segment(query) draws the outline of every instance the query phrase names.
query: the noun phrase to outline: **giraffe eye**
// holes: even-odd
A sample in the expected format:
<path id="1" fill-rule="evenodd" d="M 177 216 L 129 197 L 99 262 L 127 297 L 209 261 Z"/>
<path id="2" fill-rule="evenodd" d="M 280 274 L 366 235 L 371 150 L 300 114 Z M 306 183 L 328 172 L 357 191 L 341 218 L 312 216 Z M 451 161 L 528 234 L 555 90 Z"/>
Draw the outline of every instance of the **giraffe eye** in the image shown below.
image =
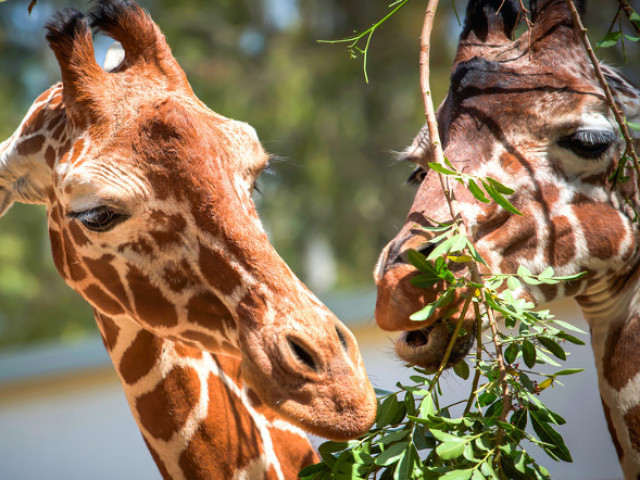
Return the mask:
<path id="1" fill-rule="evenodd" d="M 578 130 L 571 134 L 560 139 L 558 143 L 561 147 L 571 150 L 574 154 L 587 159 L 595 159 L 607 151 L 610 146 L 617 140 L 617 136 L 612 131 L 590 130 Z"/>
<path id="2" fill-rule="evenodd" d="M 129 218 L 128 215 L 117 213 L 111 208 L 105 206 L 101 206 L 81 212 L 72 212 L 68 214 L 68 216 L 80 222 L 89 230 L 97 232 L 104 232 L 110 230 L 118 224 Z"/>

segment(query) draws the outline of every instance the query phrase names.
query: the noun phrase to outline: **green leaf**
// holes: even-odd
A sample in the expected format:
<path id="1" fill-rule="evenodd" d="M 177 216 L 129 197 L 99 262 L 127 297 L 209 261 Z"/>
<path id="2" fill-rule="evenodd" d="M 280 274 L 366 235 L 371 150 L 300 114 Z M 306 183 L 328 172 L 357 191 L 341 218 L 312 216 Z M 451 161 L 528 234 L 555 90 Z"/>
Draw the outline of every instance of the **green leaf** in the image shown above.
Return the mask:
<path id="1" fill-rule="evenodd" d="M 510 276 L 507 279 L 507 285 L 510 290 L 514 291 L 521 287 L 521 283 L 516 277 Z"/>
<path id="2" fill-rule="evenodd" d="M 637 131 L 640 131 L 640 123 L 628 122 L 628 121 L 626 122 L 630 129 Z"/>
<path id="3" fill-rule="evenodd" d="M 572 375 L 584 371 L 584 368 L 567 368 L 569 369 L 564 369 L 556 372 L 553 374 L 557 376 L 564 375 Z"/>
<path id="4" fill-rule="evenodd" d="M 410 446 L 406 451 L 404 455 L 401 456 L 395 469 L 393 479 L 396 480 L 404 480 L 409 479 L 413 470 L 415 456 L 414 449 Z"/>
<path id="5" fill-rule="evenodd" d="M 453 443 L 457 442 L 464 441 L 461 437 L 445 432 L 435 429 L 430 429 L 430 433 L 439 441 L 443 443 Z"/>
<path id="6" fill-rule="evenodd" d="M 568 462 L 572 462 L 572 458 L 561 436 L 547 423 L 541 420 L 539 416 L 535 412 L 530 410 L 529 414 L 534 431 L 543 442 L 553 445 L 553 448 L 548 447 L 544 447 L 545 451 L 552 454 L 561 460 Z"/>
<path id="7" fill-rule="evenodd" d="M 467 480 L 471 479 L 471 477 L 474 471 L 473 469 L 467 469 L 465 470 L 452 470 L 439 477 L 439 480 Z"/>
<path id="8" fill-rule="evenodd" d="M 426 260 L 434 260 L 442 255 L 447 253 L 450 251 L 454 241 L 454 236 L 443 241 L 436 246 L 428 256 Z"/>
<path id="9" fill-rule="evenodd" d="M 433 268 L 429 262 L 426 259 L 425 255 L 421 253 L 414 249 L 410 249 L 406 251 L 407 259 L 413 266 L 422 271 L 429 273 L 433 272 Z"/>
<path id="10" fill-rule="evenodd" d="M 481 202 L 486 203 L 490 203 L 490 201 L 484 194 L 481 189 L 473 179 L 469 179 L 467 187 L 474 197 Z"/>
<path id="11" fill-rule="evenodd" d="M 429 162 L 428 164 L 431 169 L 439 173 L 446 175 L 458 175 L 458 172 L 446 168 L 440 164 L 436 162 Z"/>
<path id="12" fill-rule="evenodd" d="M 558 333 L 557 332 L 556 336 L 569 342 L 578 345 L 585 345 L 585 342 L 565 332 L 562 331 Z"/>
<path id="13" fill-rule="evenodd" d="M 447 442 L 439 444 L 436 448 L 436 452 L 440 458 L 444 460 L 448 460 L 459 457 L 463 454 L 465 443 L 465 441 L 459 439 L 455 442 Z"/>
<path id="14" fill-rule="evenodd" d="M 397 462 L 399 460 L 401 455 L 405 454 L 407 448 L 410 444 L 406 442 L 401 442 L 391 445 L 378 455 L 375 460 L 375 464 L 381 466 L 387 466 Z"/>
<path id="15" fill-rule="evenodd" d="M 553 322 L 561 327 L 566 330 L 569 330 L 586 335 L 586 332 L 575 326 L 567 322 L 555 319 L 554 318 Z"/>
<path id="16" fill-rule="evenodd" d="M 410 433 L 410 430 L 403 430 L 399 431 L 395 431 L 388 433 L 379 438 L 379 443 L 384 444 L 396 442 L 405 438 Z"/>
<path id="17" fill-rule="evenodd" d="M 477 470 L 474 470 L 472 475 L 471 480 L 486 480 L 486 478 L 481 472 L 479 469 L 475 469 Z"/>
<path id="18" fill-rule="evenodd" d="M 562 360 L 566 360 L 566 354 L 563 348 L 557 343 L 553 340 L 547 337 L 541 336 L 536 337 L 541 344 L 550 351 L 553 355 Z"/>
<path id="19" fill-rule="evenodd" d="M 463 360 L 461 360 L 454 365 L 453 364 L 453 369 L 455 374 L 461 378 L 465 380 L 469 379 L 470 371 L 468 364 Z"/>
<path id="20" fill-rule="evenodd" d="M 482 180 L 482 184 L 489 195 L 495 202 L 503 208 L 511 213 L 519 215 L 523 215 L 520 211 L 511 204 L 508 200 L 503 197 L 504 196 L 488 183 Z"/>
<path id="21" fill-rule="evenodd" d="M 519 351 L 519 347 L 517 343 L 513 342 L 509 344 L 509 346 L 505 349 L 504 354 L 504 358 L 508 364 L 512 364 L 515 360 Z"/>
<path id="22" fill-rule="evenodd" d="M 597 48 L 608 48 L 613 46 L 617 44 L 622 34 L 619 30 L 614 32 L 610 32 L 605 35 L 596 45 Z"/>
<path id="23" fill-rule="evenodd" d="M 508 187 L 491 177 L 487 177 L 488 181 L 495 190 L 502 194 L 508 195 L 512 194 L 516 191 L 515 190 L 509 187 Z"/>
<path id="24" fill-rule="evenodd" d="M 640 41 L 640 37 L 633 36 L 625 34 L 624 37 L 628 40 L 633 42 L 637 42 Z"/>
<path id="25" fill-rule="evenodd" d="M 522 349 L 523 357 L 525 363 L 529 368 L 533 368 L 536 362 L 537 354 L 535 346 L 528 340 L 524 340 L 522 345 Z"/>
<path id="26" fill-rule="evenodd" d="M 402 421 L 405 415 L 405 406 L 399 402 L 395 396 L 390 396 L 385 399 L 378 409 L 378 414 L 376 422 L 376 426 L 379 428 L 389 425 L 394 425 Z"/>
<path id="27" fill-rule="evenodd" d="M 330 468 L 326 465 L 322 463 L 310 465 L 304 468 L 298 473 L 298 477 L 302 479 L 306 477 L 316 478 L 313 476 L 322 473 L 328 474 L 332 474 Z"/>
<path id="28" fill-rule="evenodd" d="M 427 419 L 429 415 L 435 414 L 435 410 L 431 393 L 427 392 L 420 404 L 419 410 L 420 417 Z"/>
<path id="29" fill-rule="evenodd" d="M 532 274 L 530 270 L 525 266 L 524 265 L 520 265 L 517 270 L 517 275 L 523 277 L 528 276 L 532 276 Z"/>

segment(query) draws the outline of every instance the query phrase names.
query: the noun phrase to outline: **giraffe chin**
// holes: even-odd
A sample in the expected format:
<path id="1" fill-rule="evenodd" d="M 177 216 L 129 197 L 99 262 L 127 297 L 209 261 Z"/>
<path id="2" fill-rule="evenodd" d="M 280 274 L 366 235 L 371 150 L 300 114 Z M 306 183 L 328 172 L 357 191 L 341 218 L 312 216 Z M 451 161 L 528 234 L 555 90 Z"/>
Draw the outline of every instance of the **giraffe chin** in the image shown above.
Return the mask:
<path id="1" fill-rule="evenodd" d="M 452 320 L 447 323 L 437 322 L 430 326 L 416 330 L 402 332 L 395 342 L 395 352 L 401 359 L 410 364 L 435 372 L 440 365 L 444 356 L 452 334 L 450 326 L 456 321 Z M 465 324 L 465 333 L 456 340 L 446 365 L 447 369 L 460 361 L 468 352 L 473 344 L 475 336 L 475 322 L 467 320 Z"/>

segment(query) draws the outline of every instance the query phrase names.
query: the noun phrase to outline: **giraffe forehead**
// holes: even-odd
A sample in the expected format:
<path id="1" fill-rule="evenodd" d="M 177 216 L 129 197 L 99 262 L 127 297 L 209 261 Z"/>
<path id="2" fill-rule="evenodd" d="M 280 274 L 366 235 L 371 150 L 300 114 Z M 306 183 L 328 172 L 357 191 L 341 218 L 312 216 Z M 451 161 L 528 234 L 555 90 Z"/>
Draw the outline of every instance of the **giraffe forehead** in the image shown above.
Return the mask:
<path id="1" fill-rule="evenodd" d="M 103 205 L 128 207 L 150 198 L 150 189 L 148 180 L 141 169 L 129 162 L 111 158 L 110 160 L 96 159 L 88 160 L 75 166 L 67 164 L 57 165 L 54 176 L 59 180 L 56 185 L 61 203 L 66 206 L 72 211 L 83 211 Z"/>

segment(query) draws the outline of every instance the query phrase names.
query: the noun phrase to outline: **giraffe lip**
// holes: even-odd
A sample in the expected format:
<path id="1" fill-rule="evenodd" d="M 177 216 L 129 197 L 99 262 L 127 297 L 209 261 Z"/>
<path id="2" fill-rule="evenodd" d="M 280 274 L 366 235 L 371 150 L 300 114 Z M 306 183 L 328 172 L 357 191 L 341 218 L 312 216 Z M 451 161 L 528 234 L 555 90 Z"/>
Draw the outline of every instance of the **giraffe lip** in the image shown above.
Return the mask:
<path id="1" fill-rule="evenodd" d="M 451 333 L 447 325 L 441 321 L 430 326 L 420 329 L 402 332 L 395 342 L 395 351 L 399 358 L 413 365 L 434 371 L 439 367 L 451 337 Z M 472 332 L 466 334 L 456 341 L 447 363 L 447 368 L 452 366 L 463 358 L 471 348 L 475 335 L 475 327 Z"/>

